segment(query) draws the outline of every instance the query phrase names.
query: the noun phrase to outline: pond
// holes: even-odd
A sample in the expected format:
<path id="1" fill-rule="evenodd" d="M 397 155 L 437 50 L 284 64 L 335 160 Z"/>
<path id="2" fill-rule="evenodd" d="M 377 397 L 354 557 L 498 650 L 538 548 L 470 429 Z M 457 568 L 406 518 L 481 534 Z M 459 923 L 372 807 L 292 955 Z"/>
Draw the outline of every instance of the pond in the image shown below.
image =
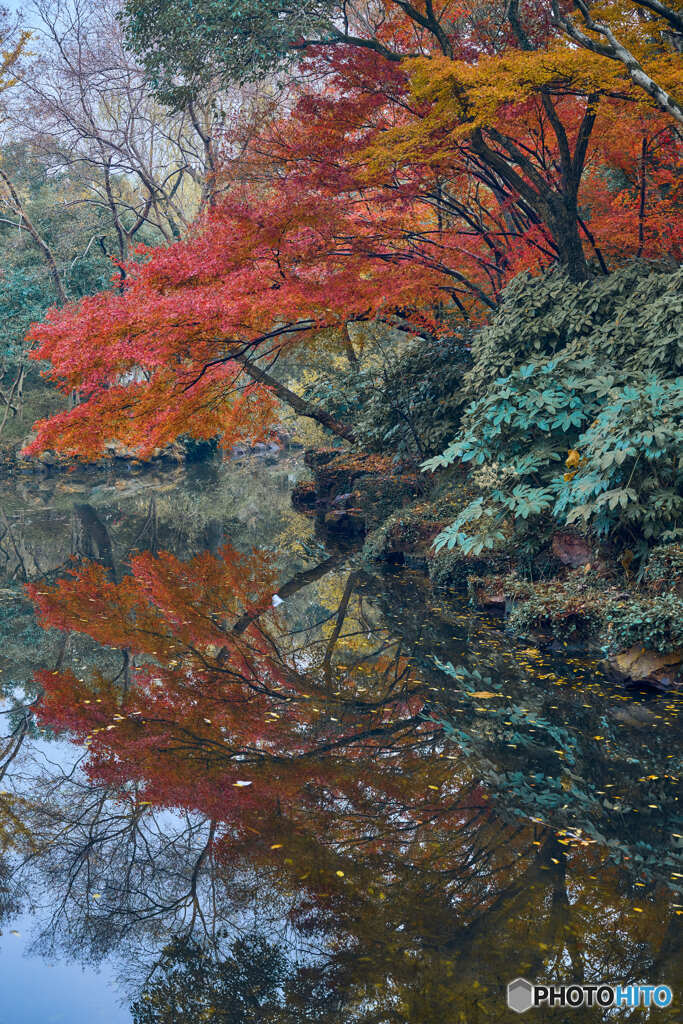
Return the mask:
<path id="1" fill-rule="evenodd" d="M 416 571 L 371 571 L 355 549 L 317 534 L 314 520 L 291 509 L 290 491 L 306 472 L 300 457 L 288 453 L 139 473 L 106 470 L 23 477 L 0 485 L 0 859 L 0 1022 L 87 1022 L 396 1024 L 473 1023 L 519 1019 L 506 1006 L 507 983 L 520 976 L 541 984 L 666 984 L 674 989 L 673 1004 L 649 1011 L 600 1007 L 535 1010 L 535 1020 L 678 1020 L 683 882 L 679 773 L 679 696 L 627 691 L 609 684 L 595 662 L 514 642 L 499 622 L 472 611 L 464 595 L 434 591 Z"/>

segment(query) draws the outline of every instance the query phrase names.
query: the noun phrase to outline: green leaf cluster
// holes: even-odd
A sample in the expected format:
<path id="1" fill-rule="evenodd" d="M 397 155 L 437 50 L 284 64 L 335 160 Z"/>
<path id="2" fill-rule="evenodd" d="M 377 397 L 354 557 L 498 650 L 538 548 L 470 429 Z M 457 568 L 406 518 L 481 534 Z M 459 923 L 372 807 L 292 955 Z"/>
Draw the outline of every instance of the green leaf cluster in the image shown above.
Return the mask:
<path id="1" fill-rule="evenodd" d="M 122 14 L 127 40 L 133 51 L 141 58 L 162 101 L 174 107 L 184 107 L 212 82 L 218 79 L 224 82 L 255 80 L 277 67 L 287 55 L 292 43 L 304 36 L 317 39 L 330 23 L 330 12 L 339 5 L 325 0 L 300 0 L 295 4 L 257 0 L 126 0 Z"/>
<path id="2" fill-rule="evenodd" d="M 624 375 L 655 373 L 666 378 L 680 374 L 683 361 L 683 267 L 673 271 L 637 261 L 606 276 L 584 282 L 574 282 L 558 269 L 536 277 L 522 273 L 505 289 L 499 309 L 489 325 L 475 336 L 472 347 L 474 365 L 466 381 L 472 397 L 479 397 L 487 392 L 493 380 L 506 377 L 522 364 L 568 351 L 578 357 L 593 357 L 599 365 L 618 367 Z"/>
<path id="3" fill-rule="evenodd" d="M 471 366 L 467 335 L 454 335 L 438 338 L 429 336 L 407 342 L 390 337 L 378 326 L 364 346 L 357 365 L 343 370 L 329 359 L 306 385 L 304 395 L 308 400 L 321 405 L 342 421 L 352 422 L 357 439 L 363 450 L 393 455 L 398 459 L 423 459 L 440 451 L 459 427 L 466 400 L 462 390 L 463 379 Z"/>
<path id="4" fill-rule="evenodd" d="M 463 337 L 451 336 L 442 338 L 429 337 L 409 343 L 400 352 L 387 354 L 380 371 L 368 372 L 362 384 L 361 404 L 356 430 L 360 443 L 374 451 L 394 453 L 400 457 L 424 457 L 440 451 L 459 426 L 465 403 L 462 387 L 463 378 L 472 364 Z"/>
<path id="5" fill-rule="evenodd" d="M 683 545 L 674 543 L 658 545 L 651 550 L 643 573 L 643 581 L 647 590 L 651 593 L 656 594 L 671 592 L 676 592 L 683 597 Z"/>
<path id="6" fill-rule="evenodd" d="M 646 380 L 612 389 L 603 408 L 589 428 L 580 435 L 576 443 L 582 459 L 578 472 L 565 488 L 560 488 L 555 508 L 555 515 L 566 515 L 566 523 L 585 523 L 601 536 L 611 535 L 627 545 L 631 542 L 643 548 L 659 540 L 676 540 L 682 536 L 683 486 L 683 376 L 669 381 L 651 377 Z"/>

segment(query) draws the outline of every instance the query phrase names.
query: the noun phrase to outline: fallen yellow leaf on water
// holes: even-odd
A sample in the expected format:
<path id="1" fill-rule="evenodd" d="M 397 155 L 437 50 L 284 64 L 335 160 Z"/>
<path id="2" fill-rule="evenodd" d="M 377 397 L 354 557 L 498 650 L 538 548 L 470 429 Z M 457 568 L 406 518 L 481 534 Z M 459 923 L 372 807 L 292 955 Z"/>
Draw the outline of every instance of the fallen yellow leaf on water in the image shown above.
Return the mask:
<path id="1" fill-rule="evenodd" d="M 281 849 L 283 845 L 284 844 L 274 844 L 269 848 L 272 850 Z"/>
<path id="2" fill-rule="evenodd" d="M 477 699 L 486 699 L 503 696 L 500 694 L 495 692 L 485 691 L 475 691 L 477 692 L 472 692 L 468 695 Z"/>
<path id="3" fill-rule="evenodd" d="M 344 872 L 340 870 L 339 869 L 336 873 L 337 876 L 341 878 L 344 877 Z"/>

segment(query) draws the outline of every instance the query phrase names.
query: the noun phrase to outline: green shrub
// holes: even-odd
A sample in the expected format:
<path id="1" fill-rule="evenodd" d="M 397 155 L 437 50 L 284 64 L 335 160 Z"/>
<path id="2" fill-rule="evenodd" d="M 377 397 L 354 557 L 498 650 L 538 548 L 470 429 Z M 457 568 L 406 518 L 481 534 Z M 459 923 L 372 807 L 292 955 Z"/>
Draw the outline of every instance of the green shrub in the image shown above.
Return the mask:
<path id="1" fill-rule="evenodd" d="M 645 548 L 659 540 L 675 541 L 683 535 L 683 531 L 679 525 L 683 511 L 683 464 L 680 454 L 683 449 L 683 378 L 667 381 L 651 378 L 644 382 L 634 382 L 611 390 L 602 409 L 591 426 L 577 438 L 576 447 L 580 460 L 575 474 L 564 488 L 560 488 L 554 510 L 558 519 L 565 515 L 568 524 L 581 523 L 592 527 L 599 536 L 610 536 L 619 543 Z"/>
<path id="2" fill-rule="evenodd" d="M 458 548 L 468 555 L 516 545 L 524 558 L 543 547 L 557 526 L 576 523 L 631 550 L 641 560 L 653 544 L 678 539 L 680 532 L 682 469 L 678 453 L 681 448 L 682 379 L 672 377 L 680 362 L 680 315 L 683 310 L 683 273 L 650 272 L 638 265 L 586 284 L 572 284 L 556 272 L 534 280 L 525 275 L 510 284 L 500 311 L 473 343 L 474 367 L 468 376 L 466 389 L 473 400 L 466 409 L 459 432 L 443 453 L 424 462 L 424 469 L 436 470 L 460 462 L 469 466 L 480 493 L 436 539 L 436 548 Z"/>
<path id="3" fill-rule="evenodd" d="M 682 372 L 681 325 L 683 315 L 683 268 L 675 271 L 656 269 L 644 262 L 636 262 L 610 274 L 584 283 L 573 282 L 559 269 L 535 278 L 525 273 L 513 280 L 505 291 L 501 305 L 489 325 L 474 337 L 472 347 L 474 365 L 465 382 L 470 394 L 474 398 L 485 393 L 494 379 L 508 376 L 515 368 L 529 361 L 553 356 L 565 351 L 578 356 L 593 356 L 601 363 L 620 367 L 625 374 L 654 372 L 668 378 Z"/>
<path id="4" fill-rule="evenodd" d="M 450 488 L 442 494 L 427 500 L 421 499 L 408 506 L 399 509 L 392 514 L 367 536 L 363 550 L 363 557 L 370 562 L 389 560 L 398 549 L 422 548 L 426 542 L 428 546 L 435 535 L 472 497 L 472 488 L 466 483 Z"/>
<path id="5" fill-rule="evenodd" d="M 548 633 L 562 640 L 599 641 L 604 626 L 603 611 L 608 598 L 608 585 L 594 574 L 588 575 L 581 572 L 570 574 L 565 580 L 536 583 L 518 579 L 514 574 L 503 580 L 503 591 L 512 601 L 512 609 L 509 620 L 510 629 L 517 634 L 535 631 Z"/>
<path id="6" fill-rule="evenodd" d="M 458 546 L 466 553 L 477 554 L 504 544 L 512 531 L 518 533 L 520 544 L 527 538 L 540 543 L 547 531 L 539 528 L 539 520 L 550 524 L 561 489 L 566 486 L 563 477 L 563 464 L 581 431 L 596 415 L 614 383 L 614 375 L 601 373 L 590 360 L 579 360 L 564 354 L 550 360 L 534 360 L 492 383 L 488 394 L 474 402 L 466 411 L 461 432 L 443 453 L 424 464 L 429 470 L 447 466 L 458 460 L 471 465 L 482 492 L 437 539 L 437 548 Z"/>
<path id="7" fill-rule="evenodd" d="M 359 440 L 364 446 L 377 451 L 391 451 L 401 456 L 425 457 L 440 451 L 459 426 L 465 402 L 462 387 L 464 377 L 472 362 L 462 339 L 454 336 L 440 339 L 430 338 L 412 342 L 397 356 L 388 360 L 379 372 L 369 374 L 363 387 L 360 413 L 356 428 Z"/>
<path id="8" fill-rule="evenodd" d="M 602 636 L 604 645 L 612 652 L 638 646 L 665 654 L 675 651 L 683 647 L 683 600 L 675 594 L 665 594 L 654 597 L 647 596 L 624 602 L 611 602 L 606 605 L 603 612 L 605 627 Z"/>
<path id="9" fill-rule="evenodd" d="M 440 451 L 458 428 L 465 402 L 461 389 L 464 377 L 471 364 L 466 339 L 454 336 L 442 338 L 423 338 L 409 342 L 388 341 L 377 331 L 377 336 L 365 346 L 359 366 L 354 368 L 335 366 L 333 373 L 327 368 L 317 373 L 308 382 L 303 394 L 307 399 L 321 404 L 337 418 L 352 423 L 359 443 L 363 449 L 404 458 L 421 459 Z"/>

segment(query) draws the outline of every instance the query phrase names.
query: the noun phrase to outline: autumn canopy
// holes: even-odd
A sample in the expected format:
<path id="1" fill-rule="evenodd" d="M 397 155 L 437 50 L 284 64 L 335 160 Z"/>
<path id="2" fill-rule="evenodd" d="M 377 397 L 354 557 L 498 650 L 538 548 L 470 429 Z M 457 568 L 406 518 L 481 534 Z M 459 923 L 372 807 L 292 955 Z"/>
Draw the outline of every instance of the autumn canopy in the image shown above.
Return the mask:
<path id="1" fill-rule="evenodd" d="M 116 287 L 54 311 L 31 331 L 34 358 L 47 361 L 49 377 L 78 398 L 73 408 L 39 424 L 28 453 L 51 449 L 67 455 L 96 456 L 113 440 L 145 455 L 183 435 L 221 439 L 221 445 L 267 436 L 281 400 L 349 440 L 354 428 L 286 388 L 277 372 L 283 358 L 312 345 L 325 328 L 344 334 L 353 323 L 379 322 L 419 336 L 444 336 L 455 324 L 476 325 L 492 314 L 507 283 L 524 269 L 536 274 L 557 263 L 577 282 L 609 272 L 631 258 L 681 258 L 679 187 L 675 168 L 682 116 L 676 98 L 682 19 L 669 4 L 618 0 L 589 4 L 564 0 L 432 3 L 389 0 L 355 4 L 301 4 L 299 20 L 286 7 L 234 3 L 193 5 L 129 0 L 131 37 L 149 60 L 165 101 L 186 105 L 210 73 L 232 82 L 259 79 L 268 98 L 254 122 L 213 140 L 215 169 L 203 211 L 186 238 L 160 248 L 142 249 L 114 275 Z M 154 37 L 157 29 L 173 41 L 165 52 Z M 193 77 L 183 65 L 182 53 L 192 55 Z"/>

